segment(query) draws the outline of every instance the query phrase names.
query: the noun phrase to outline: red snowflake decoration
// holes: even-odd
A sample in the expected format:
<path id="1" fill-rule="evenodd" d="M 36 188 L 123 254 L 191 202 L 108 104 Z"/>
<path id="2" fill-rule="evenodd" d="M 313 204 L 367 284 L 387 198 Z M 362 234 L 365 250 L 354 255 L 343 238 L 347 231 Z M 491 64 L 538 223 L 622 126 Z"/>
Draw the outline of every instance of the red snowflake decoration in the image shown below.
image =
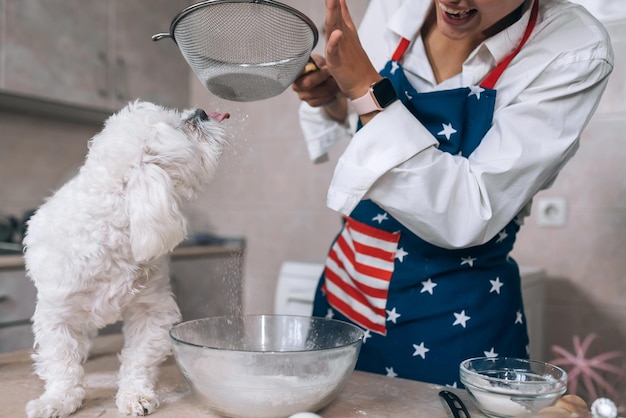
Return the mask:
<path id="1" fill-rule="evenodd" d="M 552 364 L 565 368 L 568 372 L 568 389 L 570 393 L 577 394 L 580 380 L 589 395 L 591 401 L 599 398 L 598 389 L 603 390 L 606 394 L 614 399 L 618 398 L 619 394 L 615 386 L 610 383 L 603 375 L 612 374 L 619 379 L 626 377 L 626 370 L 610 363 L 610 361 L 624 357 L 624 353 L 620 351 L 611 351 L 600 354 L 593 357 L 587 358 L 588 351 L 593 341 L 598 337 L 593 333 L 587 336 L 581 343 L 580 336 L 573 336 L 574 353 L 571 353 L 559 346 L 553 346 L 552 349 L 555 353 L 562 356 L 551 361 Z"/>

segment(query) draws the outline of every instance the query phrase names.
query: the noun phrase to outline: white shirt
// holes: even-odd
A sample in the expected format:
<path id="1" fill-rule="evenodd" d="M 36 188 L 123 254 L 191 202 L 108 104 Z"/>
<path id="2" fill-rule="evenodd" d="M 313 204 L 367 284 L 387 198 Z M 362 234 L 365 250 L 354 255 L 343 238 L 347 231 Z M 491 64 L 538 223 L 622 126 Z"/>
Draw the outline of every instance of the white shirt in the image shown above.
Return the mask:
<path id="1" fill-rule="evenodd" d="M 336 166 L 327 197 L 327 206 L 348 216 L 362 199 L 371 199 L 419 237 L 433 244 L 446 248 L 460 248 L 484 244 L 519 214 L 528 214 L 533 195 L 550 186 L 561 169 L 577 150 L 580 135 L 598 104 L 613 66 L 613 56 L 608 35 L 599 22 L 580 6 L 564 0 L 541 0 L 536 26 L 527 43 L 507 68 L 496 85 L 497 95 L 493 125 L 475 151 L 467 158 L 440 151 L 432 134 L 398 101 L 379 113 L 363 128 L 355 133 Z M 486 75 L 518 45 L 529 21 L 530 9 L 514 24 L 479 45 L 464 63 L 462 73 L 437 85 L 419 34 L 430 2 L 414 0 L 371 0 L 360 28 L 361 41 L 374 65 L 380 69 L 389 60 L 401 37 L 414 39 L 402 62 L 410 82 L 421 92 L 478 85 Z M 300 108 L 300 119 L 311 159 L 320 160 L 335 142 L 352 135 L 352 129 L 328 119 L 319 108 L 312 108 L 303 102 Z"/>

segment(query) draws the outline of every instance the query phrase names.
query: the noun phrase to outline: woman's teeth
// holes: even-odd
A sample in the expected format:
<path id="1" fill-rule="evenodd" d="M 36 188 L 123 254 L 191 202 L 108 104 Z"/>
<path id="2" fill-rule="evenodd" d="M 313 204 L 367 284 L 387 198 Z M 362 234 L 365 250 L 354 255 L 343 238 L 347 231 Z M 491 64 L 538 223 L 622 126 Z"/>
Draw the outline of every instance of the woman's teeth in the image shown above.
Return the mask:
<path id="1" fill-rule="evenodd" d="M 442 3 L 438 3 L 441 10 L 449 16 L 454 19 L 463 19 L 465 18 L 476 11 L 476 9 L 459 10 L 449 9 L 444 5 Z"/>

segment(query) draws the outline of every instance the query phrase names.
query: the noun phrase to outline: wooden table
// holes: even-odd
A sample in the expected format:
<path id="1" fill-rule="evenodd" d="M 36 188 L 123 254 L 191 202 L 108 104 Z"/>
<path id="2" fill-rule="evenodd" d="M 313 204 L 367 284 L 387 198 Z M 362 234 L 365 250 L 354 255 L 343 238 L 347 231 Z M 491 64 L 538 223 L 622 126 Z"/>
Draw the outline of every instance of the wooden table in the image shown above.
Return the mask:
<path id="1" fill-rule="evenodd" d="M 444 418 L 449 417 L 438 396 L 440 390 L 447 389 L 457 393 L 466 404 L 473 418 L 484 417 L 473 405 L 464 390 L 445 388 L 437 385 L 355 371 L 338 397 L 318 414 L 325 418 L 379 417 L 400 418 Z M 110 335 L 97 338 L 89 360 L 85 366 L 85 383 L 87 395 L 83 407 L 72 416 L 78 418 L 99 418 L 124 417 L 115 408 L 116 376 L 119 363 L 116 356 L 122 346 L 121 335 Z M 24 417 L 25 404 L 31 399 L 37 398 L 43 391 L 43 383 L 32 372 L 30 350 L 0 354 L 0 416 L 8 418 Z M 196 401 L 171 357 L 161 366 L 158 389 L 161 406 L 150 416 L 171 418 L 218 417 Z"/>

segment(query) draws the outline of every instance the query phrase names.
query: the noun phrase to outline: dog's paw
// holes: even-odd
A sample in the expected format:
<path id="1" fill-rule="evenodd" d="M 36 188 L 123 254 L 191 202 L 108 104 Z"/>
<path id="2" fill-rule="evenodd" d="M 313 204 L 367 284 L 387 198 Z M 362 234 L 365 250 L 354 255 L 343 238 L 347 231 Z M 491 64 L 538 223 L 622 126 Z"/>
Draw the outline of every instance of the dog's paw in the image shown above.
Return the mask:
<path id="1" fill-rule="evenodd" d="M 28 402 L 26 408 L 26 414 L 28 418 L 63 418 L 68 416 L 82 406 L 82 396 L 66 396 L 62 398 L 53 397 L 44 395 L 38 399 L 34 400 Z"/>
<path id="2" fill-rule="evenodd" d="M 147 393 L 118 393 L 117 397 L 116 404 L 120 412 L 127 415 L 138 416 L 143 416 L 148 415 L 158 408 L 159 404 L 158 400 L 155 395 L 155 394 L 150 391 Z"/>

